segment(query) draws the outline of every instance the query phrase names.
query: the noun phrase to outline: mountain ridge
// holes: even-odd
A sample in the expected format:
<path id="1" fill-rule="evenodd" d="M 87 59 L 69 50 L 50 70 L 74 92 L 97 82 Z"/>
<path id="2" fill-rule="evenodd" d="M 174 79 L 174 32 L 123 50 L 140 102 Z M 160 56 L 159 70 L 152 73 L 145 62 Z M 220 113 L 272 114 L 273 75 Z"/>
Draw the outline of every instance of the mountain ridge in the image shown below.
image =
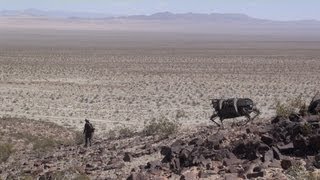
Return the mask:
<path id="1" fill-rule="evenodd" d="M 278 20 L 264 19 L 252 17 L 248 15 L 239 13 L 195 13 L 191 12 L 185 13 L 174 13 L 167 11 L 154 13 L 149 15 L 114 15 L 105 13 L 83 12 L 78 12 L 56 11 L 46 11 L 35 9 L 27 9 L 23 10 L 0 10 L 0 17 L 41 17 L 54 18 L 77 19 L 117 19 L 140 20 L 177 21 L 188 21 L 211 22 L 286 22 L 313 23 L 320 24 L 320 21 L 312 19 L 290 20 L 284 21 Z"/>

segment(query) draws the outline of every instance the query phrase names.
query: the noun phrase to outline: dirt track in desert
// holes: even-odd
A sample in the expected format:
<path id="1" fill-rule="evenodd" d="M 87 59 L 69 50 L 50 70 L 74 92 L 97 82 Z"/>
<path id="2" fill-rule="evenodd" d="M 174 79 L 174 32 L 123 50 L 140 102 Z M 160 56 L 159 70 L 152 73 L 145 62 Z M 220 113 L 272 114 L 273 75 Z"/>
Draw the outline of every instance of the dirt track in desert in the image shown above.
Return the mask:
<path id="1" fill-rule="evenodd" d="M 211 124 L 209 118 L 212 112 L 210 98 L 248 97 L 254 100 L 262 112 L 261 118 L 274 116 L 274 107 L 277 100 L 284 101 L 288 98 L 294 98 L 301 94 L 303 99 L 310 100 L 315 92 L 319 90 L 320 64 L 320 41 L 308 41 L 252 36 L 238 36 L 183 33 L 177 33 L 110 31 L 40 30 L 20 29 L 12 31 L 7 29 L 1 29 L 0 46 L 0 115 L 23 116 L 33 119 L 41 119 L 56 122 L 67 127 L 82 128 L 84 117 L 92 120 L 100 133 L 119 126 L 142 128 L 145 120 L 165 117 L 178 120 L 184 125 L 202 125 Z"/>

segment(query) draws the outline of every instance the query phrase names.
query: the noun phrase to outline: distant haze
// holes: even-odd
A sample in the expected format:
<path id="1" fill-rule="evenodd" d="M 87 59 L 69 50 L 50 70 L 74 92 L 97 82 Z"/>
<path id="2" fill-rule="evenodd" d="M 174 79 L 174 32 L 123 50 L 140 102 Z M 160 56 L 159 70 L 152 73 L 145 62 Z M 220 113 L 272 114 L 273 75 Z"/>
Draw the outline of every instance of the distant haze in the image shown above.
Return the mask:
<path id="1" fill-rule="evenodd" d="M 314 0 L 303 1 L 301 0 L 241 0 L 161 0 L 22 0 L 0 0 L 0 10 L 14 10 L 37 9 L 43 11 L 68 12 L 87 12 L 94 13 L 96 17 L 101 17 L 101 15 L 119 15 L 123 16 L 132 15 L 148 15 L 160 12 L 168 11 L 174 13 L 186 13 L 190 12 L 197 13 L 235 13 L 246 14 L 252 17 L 263 19 L 280 20 L 309 20 L 313 19 L 320 20 L 320 12 L 318 9 L 320 6 L 320 1 Z M 92 16 L 92 14 L 87 14 L 87 16 Z"/>

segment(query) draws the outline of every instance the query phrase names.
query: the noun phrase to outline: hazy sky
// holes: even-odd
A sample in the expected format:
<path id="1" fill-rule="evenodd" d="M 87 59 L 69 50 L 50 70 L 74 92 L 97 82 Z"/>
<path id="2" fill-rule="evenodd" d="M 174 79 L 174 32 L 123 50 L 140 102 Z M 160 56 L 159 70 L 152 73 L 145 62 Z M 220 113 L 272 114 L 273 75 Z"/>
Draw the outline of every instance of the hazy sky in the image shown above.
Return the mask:
<path id="1" fill-rule="evenodd" d="M 220 13 L 243 13 L 254 17 L 261 18 L 281 20 L 313 19 L 320 20 L 320 0 L 0 0 L 0 10 L 18 10 L 32 8 L 43 10 L 55 10 L 89 12 L 99 12 L 107 14 L 121 15 L 144 14 L 151 14 L 157 12 L 169 11 L 176 13 L 194 12 L 197 13 L 211 13 L 215 12 Z"/>

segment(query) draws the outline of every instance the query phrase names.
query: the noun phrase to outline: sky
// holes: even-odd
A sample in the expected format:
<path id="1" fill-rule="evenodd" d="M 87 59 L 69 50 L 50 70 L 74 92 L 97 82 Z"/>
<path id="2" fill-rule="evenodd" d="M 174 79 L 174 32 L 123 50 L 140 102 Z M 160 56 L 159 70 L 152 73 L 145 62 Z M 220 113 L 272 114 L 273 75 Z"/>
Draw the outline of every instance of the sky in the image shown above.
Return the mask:
<path id="1" fill-rule="evenodd" d="M 237 13 L 246 14 L 253 17 L 266 19 L 279 20 L 292 20 L 311 19 L 320 20 L 320 0 L 0 0 L 0 10 L 20 10 L 32 8 L 42 10 L 53 10 L 79 12 L 91 12 L 115 15 L 153 14 L 154 13 L 167 11 L 175 13 L 185 13 L 189 12 L 200 13 Z"/>

